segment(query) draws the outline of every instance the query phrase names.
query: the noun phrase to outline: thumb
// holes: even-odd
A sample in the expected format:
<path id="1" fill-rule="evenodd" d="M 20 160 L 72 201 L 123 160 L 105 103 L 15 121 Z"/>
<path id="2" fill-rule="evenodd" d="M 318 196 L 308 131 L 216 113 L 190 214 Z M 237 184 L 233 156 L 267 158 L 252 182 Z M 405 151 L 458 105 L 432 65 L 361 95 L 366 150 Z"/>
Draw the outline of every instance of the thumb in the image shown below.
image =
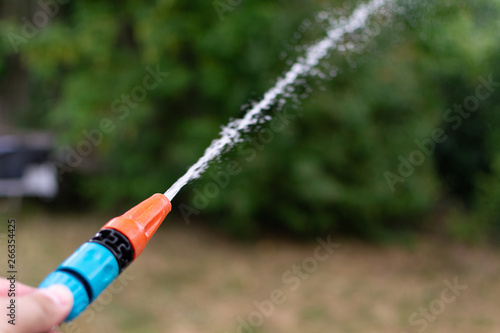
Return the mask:
<path id="1" fill-rule="evenodd" d="M 19 304 L 19 319 L 16 324 L 17 328 L 16 332 L 23 333 L 31 333 L 48 332 L 55 326 L 61 323 L 68 315 L 73 305 L 73 294 L 66 286 L 60 285 L 54 285 L 47 288 L 40 289 L 28 295 L 23 296 L 18 298 Z"/>

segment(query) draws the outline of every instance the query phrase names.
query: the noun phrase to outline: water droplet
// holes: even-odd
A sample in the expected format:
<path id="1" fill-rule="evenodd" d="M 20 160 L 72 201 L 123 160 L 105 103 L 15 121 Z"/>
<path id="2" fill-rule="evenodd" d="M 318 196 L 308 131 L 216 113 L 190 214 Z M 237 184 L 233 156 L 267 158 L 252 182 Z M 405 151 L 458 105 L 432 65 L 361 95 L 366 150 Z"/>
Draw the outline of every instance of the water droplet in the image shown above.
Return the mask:
<path id="1" fill-rule="evenodd" d="M 323 12 L 319 12 L 317 16 L 320 21 L 326 20 L 329 16 L 327 12 L 321 11 Z"/>

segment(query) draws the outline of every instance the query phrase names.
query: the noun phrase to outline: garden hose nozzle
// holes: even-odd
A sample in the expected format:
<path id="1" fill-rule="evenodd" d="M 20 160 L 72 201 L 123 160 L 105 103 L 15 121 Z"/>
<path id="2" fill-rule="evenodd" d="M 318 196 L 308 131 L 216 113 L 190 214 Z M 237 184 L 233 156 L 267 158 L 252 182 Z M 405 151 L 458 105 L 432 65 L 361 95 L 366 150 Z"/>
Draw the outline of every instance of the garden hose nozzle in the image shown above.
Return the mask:
<path id="1" fill-rule="evenodd" d="M 62 284 L 68 287 L 73 294 L 74 304 L 72 309 L 65 321 L 69 321 L 75 318 L 111 284 L 126 267 L 142 253 L 146 245 L 171 209 L 171 203 L 165 195 L 157 193 L 140 203 L 122 215 L 111 220 L 107 223 L 87 242 L 82 245 L 39 285 L 39 288 L 45 288 L 57 284 Z"/>

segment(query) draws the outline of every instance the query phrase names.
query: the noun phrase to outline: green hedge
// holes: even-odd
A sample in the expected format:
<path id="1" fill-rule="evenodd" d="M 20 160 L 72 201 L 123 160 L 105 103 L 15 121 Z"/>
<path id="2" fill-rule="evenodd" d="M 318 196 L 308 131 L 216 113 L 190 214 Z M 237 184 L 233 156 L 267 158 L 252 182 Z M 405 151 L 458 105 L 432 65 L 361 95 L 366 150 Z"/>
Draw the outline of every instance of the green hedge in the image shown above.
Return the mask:
<path id="1" fill-rule="evenodd" d="M 498 148 L 494 145 L 495 129 L 487 137 L 477 132 L 493 119 L 480 117 L 456 133 L 448 128 L 442 117 L 453 102 L 462 100 L 476 84 L 478 75 L 485 76 L 498 66 L 493 59 L 498 55 L 497 23 L 498 1 L 484 1 L 473 4 L 432 2 L 403 4 L 407 12 L 398 14 L 379 32 L 365 32 L 373 35 L 363 52 L 345 55 L 334 53 L 320 67 L 337 70 L 337 76 L 329 80 L 309 79 L 296 90 L 310 95 L 298 104 L 290 103 L 282 110 L 268 110 L 289 115 L 284 124 L 270 123 L 248 136 L 248 142 L 228 154 L 201 179 L 183 189 L 173 203 L 178 216 L 194 221 L 205 220 L 229 232 L 249 237 L 270 229 L 302 236 L 315 236 L 319 233 L 341 231 L 373 239 L 381 239 L 423 227 L 437 200 L 444 195 L 460 195 L 486 220 L 498 219 L 496 205 L 498 187 L 491 177 L 498 177 Z M 21 125 L 41 124 L 59 133 L 59 153 L 66 165 L 60 166 L 62 178 L 77 174 L 80 186 L 76 189 L 100 208 L 126 207 L 154 192 L 163 192 L 198 158 L 228 119 L 243 115 L 241 105 L 257 100 L 289 66 L 288 60 L 300 54 L 296 47 L 310 44 L 324 34 L 314 15 L 325 6 L 314 2 L 294 1 L 195 1 L 109 2 L 82 0 L 62 5 L 52 21 L 34 37 L 19 45 L 21 63 L 30 72 L 31 111 L 18 119 Z M 475 153 L 482 162 L 470 165 L 469 187 L 457 192 L 454 183 L 464 166 L 451 170 L 442 167 L 451 153 L 453 160 L 466 161 Z M 480 149 L 446 151 L 446 145 L 463 136 L 468 129 L 479 135 Z M 21 20 L 14 16 L 0 22 L 9 31 L 21 31 Z M 71 153 L 86 148 L 83 142 L 90 142 L 92 152 L 80 162 Z M 446 131 L 447 139 L 425 154 L 441 128 Z M 5 38 L 0 49 L 5 59 L 13 52 Z M 227 165 L 240 167 L 226 180 Z M 143 79 L 155 71 L 158 85 Z M 131 101 L 123 94 L 134 94 L 139 97 Z M 484 110 L 496 107 L 490 99 Z M 488 196 L 490 201 L 470 198 Z M 342 7 L 334 2 L 329 7 Z"/>

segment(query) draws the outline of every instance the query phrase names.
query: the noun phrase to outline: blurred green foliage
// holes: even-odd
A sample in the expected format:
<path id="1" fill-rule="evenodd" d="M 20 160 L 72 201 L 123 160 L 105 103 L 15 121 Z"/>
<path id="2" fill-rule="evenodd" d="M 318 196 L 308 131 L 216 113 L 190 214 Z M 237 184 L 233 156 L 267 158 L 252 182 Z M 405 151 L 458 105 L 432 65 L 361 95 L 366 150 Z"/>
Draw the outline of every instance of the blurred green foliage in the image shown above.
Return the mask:
<path id="1" fill-rule="evenodd" d="M 270 229 L 302 236 L 315 236 L 321 232 L 341 231 L 379 240 L 426 226 L 427 216 L 443 198 L 450 197 L 463 204 L 467 219 L 450 218 L 448 230 L 456 236 L 468 239 L 472 229 L 485 236 L 493 229 L 499 230 L 500 157 L 499 92 L 480 104 L 480 108 L 455 131 L 443 117 L 447 110 L 474 93 L 480 75 L 500 81 L 498 28 L 499 0 L 473 1 L 403 1 L 404 12 L 395 13 L 386 26 L 373 34 L 362 52 L 334 53 L 319 67 L 337 70 L 337 76 L 329 81 L 310 78 L 296 88 L 298 94 L 311 93 L 296 109 L 291 102 L 280 112 L 292 115 L 283 130 L 272 130 L 271 124 L 263 127 L 274 136 L 264 142 L 258 131 L 248 135 L 248 141 L 227 155 L 207 172 L 207 176 L 184 188 L 173 204 L 190 206 L 190 219 L 204 219 L 236 235 L 255 235 Z M 19 46 L 18 60 L 30 76 L 30 110 L 18 118 L 19 125 L 43 127 L 58 132 L 60 158 L 68 159 L 68 146 L 76 150 L 89 132 L 102 131 L 102 119 L 110 119 L 102 140 L 73 172 L 63 172 L 62 179 L 78 174 L 75 190 L 82 193 L 97 207 L 125 207 L 155 192 L 163 192 L 196 161 L 227 119 L 243 115 L 241 106 L 259 98 L 290 65 L 286 60 L 301 54 L 297 47 L 310 44 L 325 34 L 314 18 L 319 9 L 343 7 L 340 2 L 324 3 L 293 0 L 270 2 L 187 1 L 162 0 L 146 2 L 81 0 L 61 5 L 49 24 Z M 387 172 L 397 175 L 402 159 L 408 160 L 411 153 L 420 148 L 414 142 L 429 139 L 436 128 L 443 128 L 447 138 L 424 162 L 392 185 L 388 183 Z M 6 61 L 16 56 L 8 37 L 8 32 L 21 32 L 23 21 L 14 14 L 0 20 L 4 37 L 0 45 L 0 73 L 7 72 Z M 168 73 L 154 89 L 146 90 L 146 96 L 136 103 L 125 102 L 123 94 L 132 94 L 152 69 Z M 239 163 L 241 171 L 212 196 L 205 190 L 217 182 L 217 173 L 226 170 L 228 161 Z M 346 10 L 351 12 L 357 2 L 349 2 Z M 92 169 L 81 168 L 91 160 Z M 31 12 L 42 10 L 36 5 Z"/>

